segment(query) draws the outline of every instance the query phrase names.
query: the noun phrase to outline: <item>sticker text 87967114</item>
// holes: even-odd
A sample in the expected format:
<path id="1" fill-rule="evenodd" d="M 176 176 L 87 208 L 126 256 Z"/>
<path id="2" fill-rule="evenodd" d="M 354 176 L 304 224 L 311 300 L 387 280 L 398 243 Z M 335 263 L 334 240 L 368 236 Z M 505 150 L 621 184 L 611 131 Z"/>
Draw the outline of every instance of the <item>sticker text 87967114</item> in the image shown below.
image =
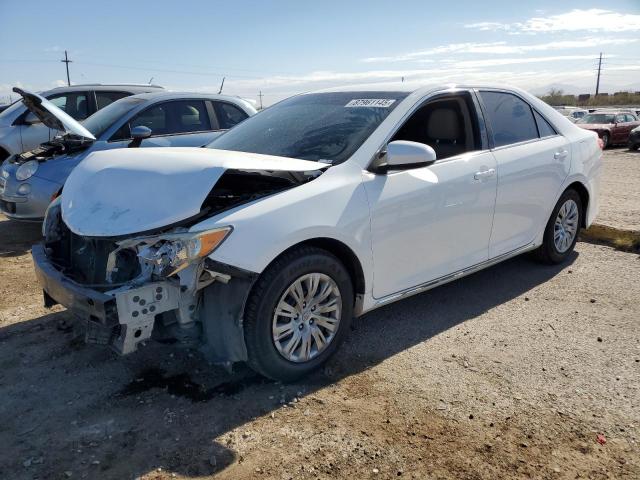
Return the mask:
<path id="1" fill-rule="evenodd" d="M 387 108 L 392 105 L 395 101 L 395 99 L 353 99 L 346 104 L 345 107 L 370 107 Z"/>

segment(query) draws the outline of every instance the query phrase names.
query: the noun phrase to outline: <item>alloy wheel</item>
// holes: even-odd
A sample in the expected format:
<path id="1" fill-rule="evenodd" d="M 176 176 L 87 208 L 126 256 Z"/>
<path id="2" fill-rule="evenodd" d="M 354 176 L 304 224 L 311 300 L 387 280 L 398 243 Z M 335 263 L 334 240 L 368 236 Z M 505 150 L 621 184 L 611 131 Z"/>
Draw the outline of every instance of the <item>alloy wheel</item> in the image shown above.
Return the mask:
<path id="1" fill-rule="evenodd" d="M 554 226 L 554 242 L 556 249 L 559 253 L 564 253 L 570 248 L 578 232 L 579 212 L 577 203 L 573 199 L 569 199 L 563 203 L 558 212 Z"/>
<path id="2" fill-rule="evenodd" d="M 342 304 L 340 291 L 335 281 L 327 275 L 320 273 L 310 273 L 302 276 L 295 280 L 283 293 L 276 306 L 272 322 L 272 336 L 274 344 L 280 355 L 290 362 L 300 363 L 310 361 L 324 351 L 334 339 L 340 325 Z"/>

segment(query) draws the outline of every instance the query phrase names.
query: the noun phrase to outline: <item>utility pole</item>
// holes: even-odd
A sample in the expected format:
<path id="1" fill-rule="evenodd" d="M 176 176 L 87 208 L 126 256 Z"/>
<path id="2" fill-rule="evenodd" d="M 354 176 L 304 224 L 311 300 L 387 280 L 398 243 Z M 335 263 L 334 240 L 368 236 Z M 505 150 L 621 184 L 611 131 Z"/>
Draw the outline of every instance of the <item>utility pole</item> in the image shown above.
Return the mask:
<path id="1" fill-rule="evenodd" d="M 226 77 L 223 77 L 220 88 L 218 94 L 221 94 L 222 92 L 225 80 Z"/>
<path id="2" fill-rule="evenodd" d="M 263 108 L 263 103 L 262 101 L 263 95 L 261 91 L 259 91 L 260 106 L 260 110 L 264 109 Z"/>
<path id="3" fill-rule="evenodd" d="M 596 90 L 595 95 L 597 96 L 599 93 L 600 77 L 601 73 L 602 59 L 602 52 L 601 52 L 599 57 L 599 61 L 597 77 Z"/>
<path id="4" fill-rule="evenodd" d="M 67 51 L 65 49 L 65 59 L 63 60 L 61 60 L 61 62 L 66 64 L 66 72 L 67 76 L 68 86 L 71 86 L 70 82 L 69 67 L 69 63 L 72 63 L 72 61 L 68 59 Z"/>

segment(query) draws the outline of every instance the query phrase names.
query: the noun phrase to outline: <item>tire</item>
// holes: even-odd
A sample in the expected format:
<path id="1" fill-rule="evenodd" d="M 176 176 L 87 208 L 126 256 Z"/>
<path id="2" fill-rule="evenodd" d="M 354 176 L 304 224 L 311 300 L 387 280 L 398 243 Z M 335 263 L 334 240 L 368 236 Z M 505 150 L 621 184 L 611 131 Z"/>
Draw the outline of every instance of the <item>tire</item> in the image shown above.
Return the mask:
<path id="1" fill-rule="evenodd" d="M 269 378 L 284 382 L 291 382 L 305 376 L 323 364 L 337 349 L 348 333 L 353 312 L 354 294 L 351 278 L 346 268 L 334 255 L 322 249 L 309 246 L 301 246 L 285 253 L 275 260 L 260 276 L 253 288 L 245 307 L 244 330 L 249 366 L 257 372 Z M 294 285 L 298 282 L 304 297 L 310 304 L 296 302 L 291 289 L 296 292 Z M 296 335 L 301 338 L 288 354 L 288 348 Z M 333 309 L 321 316 L 317 313 L 320 309 Z M 318 332 L 328 342 L 322 347 Z M 318 301 L 327 290 L 330 294 L 324 300 Z M 279 342 L 276 338 L 277 332 L 283 337 Z M 327 330 L 327 325 L 334 327 L 334 331 Z M 311 289 L 316 292 L 315 296 L 310 294 Z"/>
<path id="2" fill-rule="evenodd" d="M 572 189 L 568 189 L 561 196 L 553 210 L 550 218 L 547 223 L 544 234 L 542 244 L 534 253 L 536 257 L 540 262 L 548 264 L 558 264 L 563 262 L 573 252 L 583 218 L 583 210 L 581 198 L 577 192 Z M 559 234 L 557 243 L 555 237 L 557 219 L 561 224 L 561 230 L 565 235 Z M 569 210 L 564 210 L 564 214 L 565 222 L 563 223 L 559 216 L 561 209 L 566 206 Z M 573 224 L 572 235 L 570 239 L 566 234 L 570 231 L 567 227 Z M 575 215 L 571 214 L 567 215 L 572 209 L 572 204 L 576 207 Z"/>
<path id="3" fill-rule="evenodd" d="M 637 151 L 640 146 L 640 144 L 630 144 L 628 148 L 629 148 L 630 151 Z"/>
<path id="4" fill-rule="evenodd" d="M 603 133 L 601 138 L 603 143 L 603 149 L 605 149 L 609 147 L 610 145 L 610 137 L 608 133 Z"/>

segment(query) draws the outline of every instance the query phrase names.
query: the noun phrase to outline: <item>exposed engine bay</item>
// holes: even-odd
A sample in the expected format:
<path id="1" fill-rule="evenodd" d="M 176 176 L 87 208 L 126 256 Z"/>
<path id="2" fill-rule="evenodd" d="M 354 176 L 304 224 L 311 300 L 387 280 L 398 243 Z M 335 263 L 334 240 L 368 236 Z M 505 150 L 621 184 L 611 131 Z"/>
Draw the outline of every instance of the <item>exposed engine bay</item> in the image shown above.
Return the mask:
<path id="1" fill-rule="evenodd" d="M 43 143 L 33 150 L 27 151 L 20 154 L 9 157 L 9 162 L 19 164 L 34 160 L 40 162 L 46 161 L 62 155 L 70 154 L 87 149 L 93 142 L 85 138 L 81 138 L 68 134 L 63 136 L 59 136 L 48 142 Z"/>

